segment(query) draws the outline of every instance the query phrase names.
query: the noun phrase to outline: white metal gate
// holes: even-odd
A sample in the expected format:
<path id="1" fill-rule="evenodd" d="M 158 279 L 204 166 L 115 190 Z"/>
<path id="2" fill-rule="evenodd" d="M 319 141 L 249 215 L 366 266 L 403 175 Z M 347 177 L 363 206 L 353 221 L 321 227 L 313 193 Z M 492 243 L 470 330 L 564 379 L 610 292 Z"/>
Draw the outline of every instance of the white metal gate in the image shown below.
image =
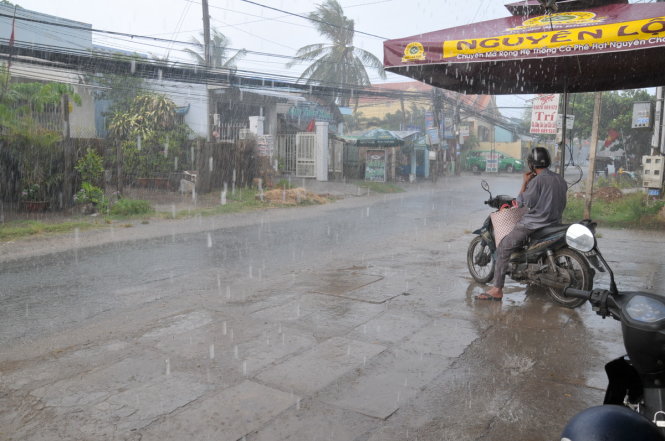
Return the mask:
<path id="1" fill-rule="evenodd" d="M 278 134 L 277 140 L 278 152 L 278 158 L 280 170 L 281 172 L 290 173 L 295 173 L 296 169 L 296 153 L 295 155 L 296 133 L 291 134 Z"/>
<path id="2" fill-rule="evenodd" d="M 329 154 L 328 171 L 340 177 L 342 176 L 343 169 L 344 147 L 344 142 L 334 139 L 329 139 Z"/>
<path id="3" fill-rule="evenodd" d="M 296 133 L 296 177 L 312 178 L 316 178 L 316 134 L 307 132 Z"/>

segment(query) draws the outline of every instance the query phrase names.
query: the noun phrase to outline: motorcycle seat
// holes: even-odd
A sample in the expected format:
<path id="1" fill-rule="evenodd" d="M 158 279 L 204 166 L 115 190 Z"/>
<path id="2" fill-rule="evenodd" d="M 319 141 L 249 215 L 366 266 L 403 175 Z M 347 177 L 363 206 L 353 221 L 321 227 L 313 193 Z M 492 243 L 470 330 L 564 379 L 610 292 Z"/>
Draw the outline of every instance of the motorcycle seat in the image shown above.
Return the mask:
<path id="1" fill-rule="evenodd" d="M 533 232 L 530 236 L 531 241 L 533 241 L 545 238 L 566 231 L 570 224 L 559 224 L 557 225 L 553 225 L 541 228 Z"/>

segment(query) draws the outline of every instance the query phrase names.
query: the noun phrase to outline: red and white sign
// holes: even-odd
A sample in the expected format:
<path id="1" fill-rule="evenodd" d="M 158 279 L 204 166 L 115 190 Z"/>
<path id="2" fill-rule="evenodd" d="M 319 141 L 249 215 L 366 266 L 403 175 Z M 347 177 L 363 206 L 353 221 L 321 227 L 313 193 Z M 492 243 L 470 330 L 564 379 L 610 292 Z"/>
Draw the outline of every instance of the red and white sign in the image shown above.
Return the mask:
<path id="1" fill-rule="evenodd" d="M 559 101 L 559 94 L 547 94 L 545 95 L 537 95 L 532 102 L 532 115 L 530 133 L 537 134 L 557 134 L 557 125 Z"/>

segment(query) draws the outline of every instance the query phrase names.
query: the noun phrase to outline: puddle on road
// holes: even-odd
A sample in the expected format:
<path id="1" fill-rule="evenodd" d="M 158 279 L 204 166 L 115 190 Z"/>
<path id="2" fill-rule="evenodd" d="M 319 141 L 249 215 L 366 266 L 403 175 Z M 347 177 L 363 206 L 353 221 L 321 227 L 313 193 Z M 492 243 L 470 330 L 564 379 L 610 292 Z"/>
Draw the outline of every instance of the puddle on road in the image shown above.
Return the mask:
<path id="1" fill-rule="evenodd" d="M 332 296 L 370 303 L 383 303 L 388 300 L 402 294 L 398 287 L 392 285 L 381 275 L 368 273 L 354 267 L 349 269 L 342 269 L 313 273 L 304 273 L 299 276 L 298 285 L 305 288 L 308 292 Z"/>

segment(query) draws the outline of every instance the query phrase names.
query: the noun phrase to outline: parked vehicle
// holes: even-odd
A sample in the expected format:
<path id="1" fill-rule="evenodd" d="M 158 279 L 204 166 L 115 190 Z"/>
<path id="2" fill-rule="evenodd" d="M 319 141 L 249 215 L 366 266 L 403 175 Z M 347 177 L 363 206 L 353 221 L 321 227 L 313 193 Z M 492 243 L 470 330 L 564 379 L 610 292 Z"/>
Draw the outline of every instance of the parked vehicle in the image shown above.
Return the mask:
<path id="1" fill-rule="evenodd" d="M 613 273 L 598 251 L 594 232 L 582 224 L 573 224 L 567 229 L 566 238 L 569 247 L 583 253 L 595 252 L 601 259 L 610 276 L 609 290 L 602 289 L 592 290 L 564 288 L 564 297 L 590 302 L 596 312 L 604 318 L 609 316 L 621 322 L 624 343 L 627 355 L 606 363 L 605 370 L 609 380 L 603 404 L 586 409 L 572 418 L 564 429 L 561 438 L 576 441 L 665 440 L 665 370 L 663 366 L 665 355 L 665 295 L 643 292 L 618 292 Z"/>
<path id="2" fill-rule="evenodd" d="M 524 162 L 502 153 L 489 151 L 469 151 L 465 160 L 465 168 L 474 172 L 485 171 L 487 167 L 486 166 L 487 160 L 491 158 L 492 153 L 497 155 L 499 171 L 504 171 L 509 173 L 522 171 L 524 168 Z"/>
<path id="3" fill-rule="evenodd" d="M 564 296 L 563 289 L 570 287 L 582 290 L 592 290 L 595 272 L 592 266 L 600 271 L 605 271 L 598 261 L 599 253 L 594 251 L 583 254 L 569 247 L 566 242 L 565 236 L 568 225 L 557 225 L 539 229 L 532 234 L 524 248 L 510 256 L 508 274 L 514 281 L 546 287 L 550 296 L 555 302 L 566 307 L 575 308 L 583 304 L 586 300 Z M 494 277 L 496 248 L 494 234 L 494 227 L 489 215 L 482 226 L 473 232 L 476 236 L 472 239 L 467 252 L 467 263 L 470 274 L 478 283 L 489 283 Z M 505 205 L 511 206 L 514 200 L 513 196 L 503 195 L 492 196 L 487 182 L 483 180 L 480 186 L 491 195 L 485 203 L 498 211 Z M 595 229 L 595 224 L 588 220 L 582 223 L 591 229 Z"/>

